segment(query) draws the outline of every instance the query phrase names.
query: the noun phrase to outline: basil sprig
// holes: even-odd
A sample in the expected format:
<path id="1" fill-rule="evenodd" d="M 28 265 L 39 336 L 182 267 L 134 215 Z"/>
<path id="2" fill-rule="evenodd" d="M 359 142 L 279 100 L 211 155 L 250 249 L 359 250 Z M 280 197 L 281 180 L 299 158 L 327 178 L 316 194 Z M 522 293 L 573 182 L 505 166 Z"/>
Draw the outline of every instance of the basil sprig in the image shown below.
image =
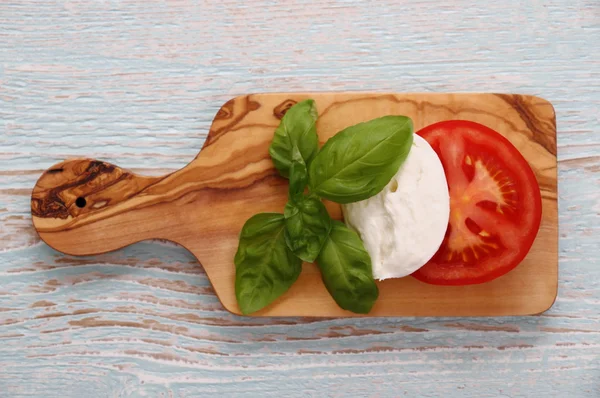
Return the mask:
<path id="1" fill-rule="evenodd" d="M 285 243 L 285 232 L 284 215 L 276 213 L 260 213 L 250 218 L 245 224 L 242 230 L 238 248 L 234 261 L 236 265 L 235 291 L 238 304 L 242 313 L 248 314 L 264 308 L 288 290 L 297 279 L 301 271 L 302 261 L 292 253 Z"/>
<path id="2" fill-rule="evenodd" d="M 293 200 L 298 198 L 302 196 L 308 183 L 308 168 L 298 149 L 294 149 L 293 152 L 289 176 L 290 180 L 289 185 L 289 198 Z"/>
<path id="3" fill-rule="evenodd" d="M 413 127 L 411 119 L 404 116 L 386 116 L 346 128 L 328 140 L 310 165 L 309 178 L 312 191 L 324 198 L 335 202 L 344 204 L 364 200 L 377 194 L 388 184 L 408 155 L 413 141 Z"/>
<path id="4" fill-rule="evenodd" d="M 322 275 L 323 280 L 327 289 L 336 302 L 342 308 L 357 313 L 365 314 L 369 312 L 377 299 L 379 292 L 372 275 L 372 269 L 370 257 L 357 233 L 347 227 L 344 223 L 334 220 L 330 234 L 318 256 L 317 263 Z"/>
<path id="5" fill-rule="evenodd" d="M 237 301 L 242 313 L 248 314 L 266 307 L 289 289 L 300 274 L 302 261 L 317 262 L 326 288 L 341 308 L 358 313 L 369 313 L 378 296 L 378 289 L 372 275 L 371 260 L 358 234 L 342 223 L 331 219 L 321 198 L 343 204 L 363 200 L 378 194 L 388 184 L 408 155 L 413 141 L 413 125 L 411 119 L 404 116 L 385 116 L 346 128 L 330 138 L 319 151 L 316 127 L 317 113 L 314 101 L 309 99 L 296 104 L 287 111 L 276 130 L 269 151 L 275 167 L 282 176 L 290 180 L 288 201 L 283 213 L 261 213 L 250 218 L 242 228 L 238 250 L 235 257 L 236 271 L 235 289 Z"/>
<path id="6" fill-rule="evenodd" d="M 286 232 L 285 238 L 288 247 L 293 253 L 304 261 L 309 262 L 314 262 L 318 255 L 329 234 L 331 227 L 331 219 L 324 204 L 322 202 L 319 197 L 312 195 L 308 196 L 300 196 L 293 200 L 289 200 L 285 207 L 284 212 Z"/>
<path id="7" fill-rule="evenodd" d="M 318 138 L 316 130 L 317 111 L 314 100 L 309 99 L 298 103 L 291 107 L 285 114 L 276 130 L 271 144 L 269 150 L 270 155 L 276 168 L 283 177 L 289 178 L 291 164 L 294 157 L 294 151 L 298 151 L 300 156 L 308 166 L 318 151 Z"/>

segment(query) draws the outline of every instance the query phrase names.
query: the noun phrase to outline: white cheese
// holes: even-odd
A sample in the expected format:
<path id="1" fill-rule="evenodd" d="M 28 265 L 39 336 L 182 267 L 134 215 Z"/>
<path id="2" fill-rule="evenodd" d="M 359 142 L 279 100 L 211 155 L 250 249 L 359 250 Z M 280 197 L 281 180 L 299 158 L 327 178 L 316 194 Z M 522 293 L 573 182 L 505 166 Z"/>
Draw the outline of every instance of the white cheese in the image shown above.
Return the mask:
<path id="1" fill-rule="evenodd" d="M 413 143 L 408 156 L 396 175 L 380 193 L 366 200 L 342 206 L 346 224 L 359 233 L 371 257 L 374 278 L 379 280 L 406 276 L 420 268 L 436 253 L 442 242 L 448 225 L 450 205 L 448 187 L 442 164 L 436 153 L 424 139 L 415 134 Z"/>

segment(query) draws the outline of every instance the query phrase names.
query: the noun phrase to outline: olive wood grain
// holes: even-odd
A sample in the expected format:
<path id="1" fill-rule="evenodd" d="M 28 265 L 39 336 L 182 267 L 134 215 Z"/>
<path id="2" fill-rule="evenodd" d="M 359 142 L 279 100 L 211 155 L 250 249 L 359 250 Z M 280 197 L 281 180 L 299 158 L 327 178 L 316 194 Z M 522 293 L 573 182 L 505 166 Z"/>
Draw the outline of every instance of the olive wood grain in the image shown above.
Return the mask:
<path id="1" fill-rule="evenodd" d="M 71 255 L 91 255 L 114 250 L 145 239 L 166 239 L 186 247 L 202 264 L 222 304 L 233 313 L 239 313 L 234 292 L 234 257 L 241 228 L 249 217 L 259 212 L 282 212 L 287 198 L 287 180 L 278 176 L 269 157 L 268 148 L 275 129 L 287 109 L 299 100 L 315 98 L 319 114 L 317 126 L 321 145 L 332 135 L 347 126 L 387 114 L 402 114 L 413 118 L 416 130 L 439 121 L 453 119 L 471 120 L 488 126 L 505 136 L 518 148 L 531 165 L 539 182 L 543 200 L 542 224 L 534 245 L 525 260 L 507 275 L 485 284 L 457 287 L 443 287 L 424 284 L 410 277 L 379 282 L 380 296 L 369 316 L 488 316 L 533 314 L 543 312 L 551 306 L 557 294 L 558 258 L 556 128 L 554 109 L 549 102 L 534 96 L 491 94 L 283 93 L 238 96 L 224 104 L 215 117 L 207 139 L 199 155 L 183 169 L 162 177 L 143 177 L 101 161 L 89 159 L 71 159 L 58 164 L 43 173 L 33 190 L 31 205 L 34 225 L 41 238 L 53 248 Z M 259 316 L 357 316 L 339 308 L 325 289 L 315 264 L 304 264 L 301 276 L 288 292 L 269 307 L 255 314 Z M 332 217 L 340 219 L 342 214 L 338 205 L 327 202 Z"/>

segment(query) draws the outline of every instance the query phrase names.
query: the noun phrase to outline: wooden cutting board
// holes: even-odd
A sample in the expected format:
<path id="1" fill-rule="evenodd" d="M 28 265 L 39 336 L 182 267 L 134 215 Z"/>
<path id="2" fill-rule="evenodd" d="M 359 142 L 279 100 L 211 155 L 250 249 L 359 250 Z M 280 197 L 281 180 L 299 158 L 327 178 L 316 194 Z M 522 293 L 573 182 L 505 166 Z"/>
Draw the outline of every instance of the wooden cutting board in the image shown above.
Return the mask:
<path id="1" fill-rule="evenodd" d="M 479 94 L 305 93 L 275 93 L 240 96 L 228 101 L 217 113 L 203 148 L 197 157 L 183 169 L 160 178 L 140 176 L 105 162 L 89 159 L 73 159 L 58 164 L 43 173 L 33 190 L 32 203 L 33 224 L 43 240 L 53 248 L 70 255 L 90 255 L 115 250 L 142 240 L 158 238 L 177 242 L 192 252 L 204 268 L 222 304 L 231 312 L 239 314 L 234 292 L 234 257 L 241 228 L 247 219 L 258 212 L 282 212 L 287 199 L 287 180 L 279 177 L 269 157 L 268 148 L 275 129 L 286 110 L 296 102 L 309 98 L 315 99 L 319 113 L 317 127 L 321 145 L 330 137 L 347 126 L 389 114 L 407 115 L 413 119 L 416 131 L 435 122 L 452 119 L 471 120 L 488 126 L 508 138 L 521 152 L 531 165 L 540 185 L 543 201 L 543 215 L 540 231 L 528 256 L 518 267 L 504 276 L 485 284 L 456 287 L 428 285 L 409 277 L 379 281 L 380 296 L 369 316 L 490 316 L 535 314 L 547 310 L 553 303 L 557 294 L 558 246 L 556 128 L 554 109 L 549 102 L 535 96 Z M 339 308 L 324 287 L 315 264 L 304 264 L 301 276 L 287 293 L 267 308 L 252 315 L 263 316 L 307 316 L 330 317 L 357 315 Z M 341 219 L 340 207 L 333 203 L 326 203 L 333 218 Z"/>

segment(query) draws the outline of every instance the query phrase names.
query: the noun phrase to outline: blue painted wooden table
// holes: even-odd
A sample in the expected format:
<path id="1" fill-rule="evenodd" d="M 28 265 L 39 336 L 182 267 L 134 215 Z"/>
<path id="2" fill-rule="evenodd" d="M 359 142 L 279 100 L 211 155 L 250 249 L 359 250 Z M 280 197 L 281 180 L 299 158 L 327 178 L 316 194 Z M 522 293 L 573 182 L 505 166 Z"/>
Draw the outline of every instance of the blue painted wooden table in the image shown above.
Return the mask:
<path id="1" fill-rule="evenodd" d="M 0 3 L 0 396 L 77 397 L 149 396 L 154 397 L 223 396 L 600 397 L 600 4 L 598 0 L 504 1 L 389 1 L 370 4 L 359 0 L 308 2 L 163 1 L 117 2 L 5 0 Z M 540 316 L 515 318 L 261 319 L 235 317 L 221 308 L 200 265 L 184 249 L 158 242 L 146 242 L 102 256 L 77 258 L 55 252 L 39 241 L 30 222 L 29 193 L 41 171 L 66 157 L 84 155 L 106 160 L 144 174 L 158 175 L 182 167 L 198 153 L 218 107 L 232 96 L 246 92 L 340 90 L 513 92 L 543 96 L 556 106 L 558 126 L 560 237 L 560 277 L 558 298 L 552 309 Z"/>

